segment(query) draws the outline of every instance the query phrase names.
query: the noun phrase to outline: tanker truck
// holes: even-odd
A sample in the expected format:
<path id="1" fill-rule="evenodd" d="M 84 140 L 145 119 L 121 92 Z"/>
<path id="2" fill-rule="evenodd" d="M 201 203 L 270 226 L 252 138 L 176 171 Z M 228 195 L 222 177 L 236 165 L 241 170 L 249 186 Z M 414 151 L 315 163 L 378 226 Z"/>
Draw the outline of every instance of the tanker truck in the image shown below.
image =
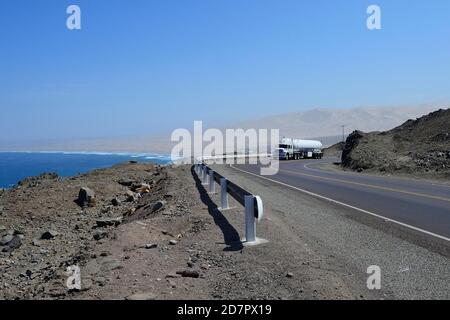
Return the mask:
<path id="1" fill-rule="evenodd" d="M 282 138 L 280 144 L 276 151 L 278 153 L 279 159 L 286 160 L 294 159 L 295 160 L 311 158 L 316 159 L 320 159 L 324 156 L 322 152 L 323 146 L 320 141 L 309 140 L 305 140 L 289 138 Z"/>

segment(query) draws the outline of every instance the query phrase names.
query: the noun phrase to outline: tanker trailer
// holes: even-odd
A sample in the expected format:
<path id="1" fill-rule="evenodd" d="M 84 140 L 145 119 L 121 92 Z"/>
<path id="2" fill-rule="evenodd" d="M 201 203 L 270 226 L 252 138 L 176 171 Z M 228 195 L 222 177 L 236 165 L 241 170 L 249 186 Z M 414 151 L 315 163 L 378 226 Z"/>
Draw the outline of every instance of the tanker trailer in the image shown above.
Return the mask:
<path id="1" fill-rule="evenodd" d="M 319 141 L 311 140 L 307 140 L 288 138 L 283 138 L 281 141 L 277 150 L 280 159 L 287 160 L 293 159 L 295 160 L 311 158 L 316 159 L 321 159 L 323 155 L 322 151 L 323 147 L 322 143 Z"/>

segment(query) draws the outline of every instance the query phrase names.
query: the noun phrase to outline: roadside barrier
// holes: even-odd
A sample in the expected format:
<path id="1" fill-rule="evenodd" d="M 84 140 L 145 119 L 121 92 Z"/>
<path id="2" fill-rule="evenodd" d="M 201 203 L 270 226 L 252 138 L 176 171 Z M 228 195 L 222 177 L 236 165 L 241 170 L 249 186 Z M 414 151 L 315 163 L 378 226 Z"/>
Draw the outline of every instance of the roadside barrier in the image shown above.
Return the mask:
<path id="1" fill-rule="evenodd" d="M 224 177 L 210 168 L 204 163 L 197 163 L 194 168 L 197 175 L 200 180 L 205 187 L 207 186 L 210 194 L 214 194 L 216 189 L 216 183 L 220 185 L 220 193 L 221 205 L 218 209 L 222 211 L 230 209 L 228 199 L 228 195 L 232 196 L 233 198 L 245 208 L 245 240 L 244 245 L 255 245 L 261 242 L 259 240 L 256 236 L 256 223 L 262 220 L 264 213 L 262 199 L 258 196 L 252 194 Z"/>

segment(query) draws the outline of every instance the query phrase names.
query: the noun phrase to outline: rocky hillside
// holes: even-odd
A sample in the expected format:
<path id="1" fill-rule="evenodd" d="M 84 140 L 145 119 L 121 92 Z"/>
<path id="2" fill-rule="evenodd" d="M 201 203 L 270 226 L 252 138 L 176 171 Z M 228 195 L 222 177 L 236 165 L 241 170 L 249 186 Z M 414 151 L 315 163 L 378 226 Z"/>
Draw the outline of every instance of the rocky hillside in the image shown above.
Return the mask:
<path id="1" fill-rule="evenodd" d="M 365 133 L 358 131 L 353 132 L 347 139 L 342 156 L 342 163 L 344 167 L 359 171 L 395 173 L 419 176 L 429 176 L 439 178 L 450 179 L 450 109 L 442 110 L 442 109 L 415 120 L 409 120 L 402 125 L 389 131 Z"/>
<path id="2" fill-rule="evenodd" d="M 118 225 L 153 214 L 166 205 L 165 201 L 167 178 L 167 169 L 156 165 L 128 163 L 69 178 L 61 178 L 54 174 L 44 174 L 38 177 L 31 177 L 19 182 L 15 188 L 0 191 L 0 299 L 45 299 L 62 298 L 70 293 L 65 284 L 67 267 L 95 261 L 103 273 L 120 268 L 120 263 L 98 248 L 100 244 L 115 237 L 114 230 Z M 101 285 L 106 280 L 99 274 L 91 272 L 83 278 L 83 290 L 89 290 L 92 286 Z"/>
<path id="3" fill-rule="evenodd" d="M 345 143 L 341 141 L 327 148 L 323 149 L 324 156 L 329 157 L 341 157 L 343 149 L 345 145 Z"/>

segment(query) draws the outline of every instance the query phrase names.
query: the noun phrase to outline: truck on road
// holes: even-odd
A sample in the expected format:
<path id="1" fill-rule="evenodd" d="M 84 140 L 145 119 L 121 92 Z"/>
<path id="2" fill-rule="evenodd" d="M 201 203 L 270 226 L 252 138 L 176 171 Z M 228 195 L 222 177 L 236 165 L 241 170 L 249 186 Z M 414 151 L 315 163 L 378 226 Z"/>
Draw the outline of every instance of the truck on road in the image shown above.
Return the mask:
<path id="1" fill-rule="evenodd" d="M 320 141 L 310 140 L 305 140 L 289 138 L 283 138 L 280 143 L 276 151 L 278 153 L 279 159 L 286 160 L 295 160 L 312 158 L 313 159 L 321 159 L 323 156 L 323 151 L 322 153 L 323 146 Z"/>

